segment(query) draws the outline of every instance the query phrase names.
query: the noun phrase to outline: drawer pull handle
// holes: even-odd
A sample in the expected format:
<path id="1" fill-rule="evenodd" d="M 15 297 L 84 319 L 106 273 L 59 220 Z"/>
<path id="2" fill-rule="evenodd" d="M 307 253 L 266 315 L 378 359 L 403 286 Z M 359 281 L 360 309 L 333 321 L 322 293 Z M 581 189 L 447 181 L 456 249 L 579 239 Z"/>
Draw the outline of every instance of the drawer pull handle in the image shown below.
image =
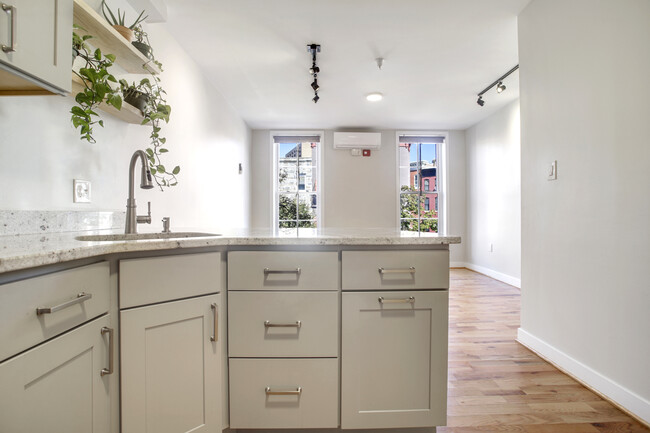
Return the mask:
<path id="1" fill-rule="evenodd" d="M 292 327 L 301 328 L 301 321 L 297 321 L 294 323 L 273 323 L 267 320 L 263 323 L 266 328 L 275 327 Z"/>
<path id="2" fill-rule="evenodd" d="M 103 368 L 100 373 L 101 376 L 112 374 L 114 370 L 114 329 L 106 327 L 101 327 L 101 334 L 103 335 L 107 333 L 109 334 L 109 368 Z"/>
<path id="3" fill-rule="evenodd" d="M 275 270 L 268 268 L 264 268 L 264 275 L 275 274 L 296 274 L 298 277 L 301 273 L 301 269 L 302 268 L 298 267 L 296 269 L 290 270 Z"/>
<path id="4" fill-rule="evenodd" d="M 74 305 L 82 303 L 92 298 L 92 294 L 83 292 L 82 292 L 77 295 L 77 297 L 71 300 L 55 306 L 51 307 L 40 307 L 36 309 L 36 314 L 39 315 L 46 314 L 50 314 L 56 312 Z"/>
<path id="5" fill-rule="evenodd" d="M 216 303 L 211 303 L 211 309 L 213 313 L 214 322 L 213 325 L 213 334 L 214 335 L 210 336 L 210 342 L 214 342 L 218 341 L 218 308 Z"/>
<path id="6" fill-rule="evenodd" d="M 416 270 L 415 267 L 411 267 L 402 269 L 386 269 L 382 267 L 381 266 L 378 270 L 380 274 L 389 274 L 406 273 L 415 274 Z"/>
<path id="7" fill-rule="evenodd" d="M 385 297 L 379 297 L 378 300 L 381 304 L 390 303 L 409 303 L 414 304 L 415 300 L 415 296 L 411 296 L 407 298 L 387 299 L 383 298 Z"/>
<path id="8" fill-rule="evenodd" d="M 17 7 L 3 3 L 1 5 L 2 10 L 11 15 L 11 31 L 10 35 L 11 39 L 11 42 L 9 46 L 2 44 L 1 47 L 3 52 L 8 53 L 16 51 L 16 31 L 17 9 L 15 8 Z"/>
<path id="9" fill-rule="evenodd" d="M 265 390 L 266 395 L 301 395 L 302 391 L 302 387 L 298 386 L 295 390 L 273 390 L 269 387 L 266 387 Z"/>

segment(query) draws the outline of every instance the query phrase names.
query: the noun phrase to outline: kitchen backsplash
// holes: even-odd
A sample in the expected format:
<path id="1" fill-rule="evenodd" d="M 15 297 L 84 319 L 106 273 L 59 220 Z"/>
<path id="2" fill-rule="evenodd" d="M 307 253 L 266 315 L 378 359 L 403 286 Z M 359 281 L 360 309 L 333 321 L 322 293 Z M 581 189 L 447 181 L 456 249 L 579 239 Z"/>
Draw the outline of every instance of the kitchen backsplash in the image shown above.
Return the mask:
<path id="1" fill-rule="evenodd" d="M 0 235 L 10 235 L 65 232 L 106 229 L 119 229 L 124 227 L 125 221 L 125 212 L 93 211 L 35 211 L 13 210 L 0 210 Z"/>

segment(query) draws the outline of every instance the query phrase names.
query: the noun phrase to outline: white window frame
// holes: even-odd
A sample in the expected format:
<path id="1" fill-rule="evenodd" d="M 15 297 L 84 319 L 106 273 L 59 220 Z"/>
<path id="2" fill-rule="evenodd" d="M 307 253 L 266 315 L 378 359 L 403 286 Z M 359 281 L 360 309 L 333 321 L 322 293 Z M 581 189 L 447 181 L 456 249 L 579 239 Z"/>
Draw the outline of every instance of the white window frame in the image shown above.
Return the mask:
<path id="1" fill-rule="evenodd" d="M 272 157 L 270 162 L 271 166 L 271 177 L 270 181 L 272 198 L 271 199 L 272 210 L 271 213 L 271 226 L 275 235 L 279 234 L 279 204 L 278 181 L 278 147 L 275 143 L 273 136 L 294 136 L 316 135 L 320 136 L 320 141 L 317 147 L 318 162 L 317 187 L 316 195 L 317 199 L 316 220 L 317 218 L 317 233 L 320 234 L 324 226 L 323 215 L 324 200 L 323 187 L 324 172 L 323 149 L 325 145 L 325 134 L 323 130 L 272 130 L 269 137 L 272 152 L 271 153 Z"/>
<path id="2" fill-rule="evenodd" d="M 449 131 L 416 131 L 402 130 L 397 132 L 395 137 L 396 147 L 395 182 L 397 191 L 395 204 L 396 214 L 396 226 L 399 231 L 401 224 L 400 193 L 400 154 L 399 137 L 404 135 L 421 136 L 435 136 L 444 137 L 444 141 L 440 146 L 437 155 L 440 161 L 436 160 L 437 168 L 436 178 L 437 186 L 438 202 L 440 208 L 438 211 L 438 234 L 447 234 L 448 224 L 448 161 Z"/>

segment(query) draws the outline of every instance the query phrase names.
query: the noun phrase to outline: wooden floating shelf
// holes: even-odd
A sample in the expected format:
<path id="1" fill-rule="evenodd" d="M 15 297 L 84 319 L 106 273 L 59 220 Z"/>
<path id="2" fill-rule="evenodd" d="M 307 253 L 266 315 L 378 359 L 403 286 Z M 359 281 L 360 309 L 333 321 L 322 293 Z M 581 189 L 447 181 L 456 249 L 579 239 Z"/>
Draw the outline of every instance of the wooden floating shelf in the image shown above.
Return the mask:
<path id="1" fill-rule="evenodd" d="M 74 24 L 82 28 L 75 30 L 79 35 L 88 34 L 94 37 L 88 40 L 89 44 L 101 50 L 103 54 L 112 54 L 116 56 L 116 63 L 129 73 L 141 74 L 146 72 L 143 68 L 143 66 L 152 73 L 156 74 L 160 73 L 159 68 L 149 59 L 139 51 L 113 28 L 103 17 L 82 0 L 74 0 Z"/>
<path id="2" fill-rule="evenodd" d="M 118 110 L 114 107 L 104 103 L 100 104 L 98 108 L 106 113 L 110 114 L 125 122 L 133 124 L 141 124 L 144 118 L 139 109 L 123 101 L 121 110 Z M 72 79 L 72 94 L 73 96 L 84 90 L 84 85 L 82 80 L 77 75 L 73 74 Z"/>

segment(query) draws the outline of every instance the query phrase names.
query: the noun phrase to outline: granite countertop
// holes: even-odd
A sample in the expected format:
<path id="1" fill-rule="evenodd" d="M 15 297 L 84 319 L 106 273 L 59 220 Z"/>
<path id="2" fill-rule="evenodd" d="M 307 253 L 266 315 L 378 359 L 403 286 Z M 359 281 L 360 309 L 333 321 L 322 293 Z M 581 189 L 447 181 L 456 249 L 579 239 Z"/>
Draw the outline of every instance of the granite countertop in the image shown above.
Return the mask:
<path id="1" fill-rule="evenodd" d="M 367 245 L 384 246 L 435 245 L 460 243 L 460 236 L 447 236 L 435 234 L 406 232 L 374 229 L 358 230 L 327 230 L 322 233 L 298 237 L 294 235 L 277 235 L 268 230 L 230 230 L 226 232 L 207 229 L 181 229 L 175 228 L 175 232 L 219 233 L 221 236 L 174 239 L 158 239 L 90 242 L 77 240 L 76 236 L 121 234 L 120 230 L 104 230 L 0 236 L 0 273 L 103 255 L 128 252 L 181 249 L 217 246 L 244 246 L 303 245 L 358 246 Z M 141 233 L 155 233 L 154 231 L 140 230 Z"/>

